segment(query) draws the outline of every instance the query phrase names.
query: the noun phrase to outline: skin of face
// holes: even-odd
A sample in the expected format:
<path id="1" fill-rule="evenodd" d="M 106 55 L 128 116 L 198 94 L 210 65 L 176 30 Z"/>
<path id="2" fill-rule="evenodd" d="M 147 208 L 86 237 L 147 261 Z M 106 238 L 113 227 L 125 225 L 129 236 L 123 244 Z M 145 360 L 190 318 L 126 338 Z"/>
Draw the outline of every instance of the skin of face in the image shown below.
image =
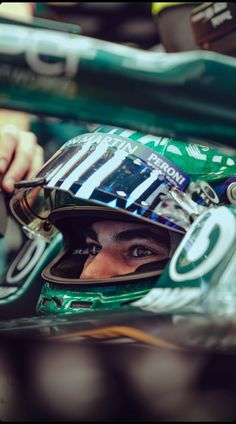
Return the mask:
<path id="1" fill-rule="evenodd" d="M 170 247 L 169 246 L 169 237 L 167 231 L 161 228 L 144 224 L 114 221 L 98 221 L 90 226 L 87 232 L 86 241 L 86 249 L 88 256 L 80 276 L 81 279 L 109 278 L 134 272 L 139 266 L 169 258 Z"/>

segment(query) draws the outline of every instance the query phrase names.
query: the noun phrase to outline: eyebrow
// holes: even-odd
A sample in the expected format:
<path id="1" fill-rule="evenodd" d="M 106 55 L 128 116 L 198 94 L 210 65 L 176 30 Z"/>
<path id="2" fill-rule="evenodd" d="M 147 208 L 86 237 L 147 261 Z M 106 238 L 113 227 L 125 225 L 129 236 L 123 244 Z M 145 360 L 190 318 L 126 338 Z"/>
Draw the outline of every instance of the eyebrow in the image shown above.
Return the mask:
<path id="1" fill-rule="evenodd" d="M 140 229 L 136 228 L 138 229 L 126 230 L 125 231 L 118 233 L 115 237 L 115 241 L 129 241 L 133 239 L 140 239 L 151 240 L 158 244 L 169 244 L 169 235 L 167 234 L 163 235 L 164 234 L 158 234 L 155 232 L 147 228 L 148 229 Z"/>
<path id="2" fill-rule="evenodd" d="M 157 244 L 162 245 L 169 246 L 170 242 L 169 239 L 169 235 L 166 231 L 165 235 L 160 233 L 158 234 L 152 230 L 147 228 L 143 229 L 140 229 L 136 228 L 138 229 L 126 230 L 122 231 L 115 235 L 114 241 L 118 242 L 121 241 L 130 241 L 134 239 L 138 239 L 151 240 Z M 99 243 L 98 236 L 96 232 L 96 231 L 91 228 L 89 228 L 86 232 L 85 237 L 93 240 Z"/>

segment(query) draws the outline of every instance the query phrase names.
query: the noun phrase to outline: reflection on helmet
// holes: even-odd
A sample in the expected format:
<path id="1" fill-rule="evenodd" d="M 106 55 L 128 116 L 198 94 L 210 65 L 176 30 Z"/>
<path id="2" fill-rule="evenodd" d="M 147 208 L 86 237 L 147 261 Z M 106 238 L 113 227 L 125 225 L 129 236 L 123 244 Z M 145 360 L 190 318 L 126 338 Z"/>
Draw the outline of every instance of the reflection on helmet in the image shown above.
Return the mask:
<path id="1" fill-rule="evenodd" d="M 24 187 L 17 191 L 11 202 L 12 212 L 25 227 L 49 240 L 58 230 L 63 234 L 64 244 L 62 251 L 44 270 L 43 276 L 46 281 L 38 303 L 38 312 L 43 313 L 67 313 L 103 309 L 114 309 L 124 307 L 145 295 L 158 280 L 159 276 L 185 233 L 197 217 L 208 208 L 236 202 L 235 193 L 236 182 L 235 171 L 236 156 L 205 145 L 199 145 L 119 128 L 109 127 L 101 127 L 90 133 L 79 136 L 67 142 L 45 165 L 37 176 L 40 186 Z M 104 259 L 103 270 L 96 268 L 102 256 Z"/>

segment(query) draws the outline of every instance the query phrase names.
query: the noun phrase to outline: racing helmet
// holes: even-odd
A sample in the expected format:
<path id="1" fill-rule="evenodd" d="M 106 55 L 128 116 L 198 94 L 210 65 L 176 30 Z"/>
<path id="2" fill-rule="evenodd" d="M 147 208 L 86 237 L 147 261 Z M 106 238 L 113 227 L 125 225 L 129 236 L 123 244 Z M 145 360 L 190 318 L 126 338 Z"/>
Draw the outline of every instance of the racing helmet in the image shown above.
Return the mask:
<path id="1" fill-rule="evenodd" d="M 37 311 L 42 314 L 78 313 L 88 311 L 125 308 L 145 295 L 158 281 L 160 275 L 186 232 L 196 218 L 209 207 L 217 207 L 223 204 L 236 203 L 236 157 L 231 150 L 222 151 L 214 147 L 149 134 L 145 134 L 126 129 L 107 126 L 97 127 L 93 131 L 73 138 L 63 145 L 43 167 L 34 179 L 18 183 L 16 191 L 11 201 L 11 211 L 28 233 L 35 233 L 50 242 L 59 231 L 63 236 L 63 245 L 58 255 L 49 262 L 42 274 L 45 281 L 37 306 Z M 103 221 L 131 224 L 136 232 L 143 225 L 145 231 L 155 230 L 167 253 L 161 260 L 157 259 L 139 266 L 131 272 L 117 273 L 115 269 L 112 276 L 104 277 L 82 278 L 82 272 L 89 254 L 86 242 L 86 230 Z"/>

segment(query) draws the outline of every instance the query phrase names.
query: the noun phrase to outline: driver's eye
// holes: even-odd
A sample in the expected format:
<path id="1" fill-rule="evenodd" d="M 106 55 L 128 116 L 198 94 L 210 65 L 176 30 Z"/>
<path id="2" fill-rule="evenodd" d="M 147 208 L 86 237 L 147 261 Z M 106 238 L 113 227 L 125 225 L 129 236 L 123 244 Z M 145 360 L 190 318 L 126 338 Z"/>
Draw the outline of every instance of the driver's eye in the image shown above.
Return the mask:
<path id="1" fill-rule="evenodd" d="M 89 244 L 88 247 L 88 251 L 90 255 L 95 256 L 101 251 L 101 247 L 99 245 L 95 244 Z"/>
<path id="2" fill-rule="evenodd" d="M 137 246 L 132 249 L 132 255 L 135 257 L 143 257 L 152 255 L 154 253 L 151 250 L 141 246 Z"/>

